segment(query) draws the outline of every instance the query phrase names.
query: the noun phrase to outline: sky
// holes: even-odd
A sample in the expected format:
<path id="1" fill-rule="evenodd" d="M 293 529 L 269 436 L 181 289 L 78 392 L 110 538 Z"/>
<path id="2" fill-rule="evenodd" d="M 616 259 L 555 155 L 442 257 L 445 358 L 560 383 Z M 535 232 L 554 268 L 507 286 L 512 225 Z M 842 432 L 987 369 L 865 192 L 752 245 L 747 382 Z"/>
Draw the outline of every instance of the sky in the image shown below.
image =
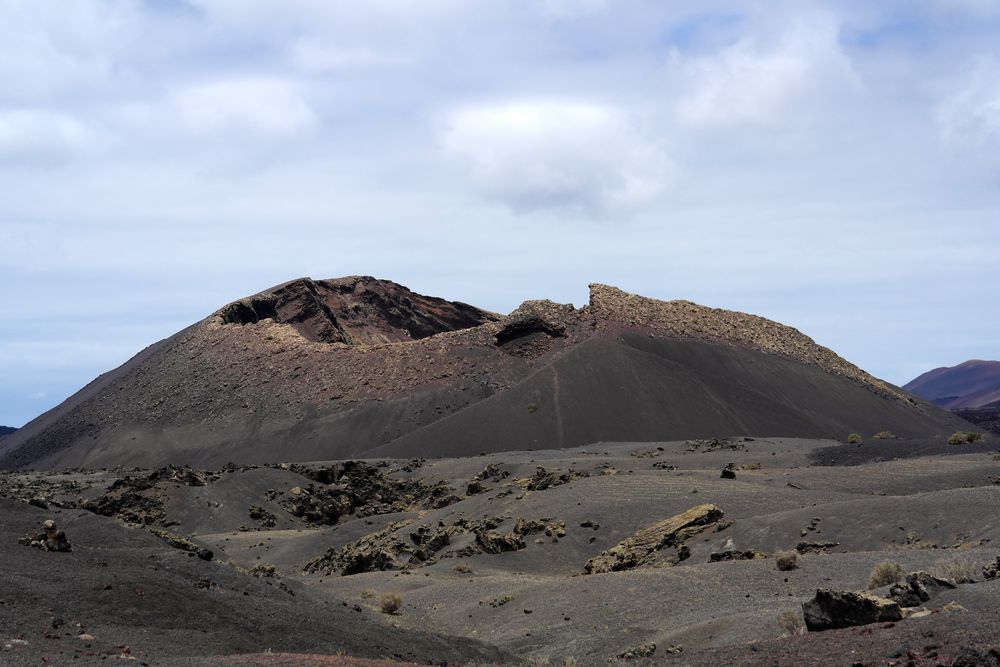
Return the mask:
<path id="1" fill-rule="evenodd" d="M 931 368 L 1000 355 L 1000 0 L 888 0 L 884 2 L 571 0 L 0 0 L 0 424 L 20 426 L 142 349 L 236 299 L 293 278 L 374 274 L 431 294 L 506 313 L 532 297 L 584 305 L 590 282 L 610 283 L 631 292 L 751 312 L 794 326 L 879 377 L 900 384 Z"/>

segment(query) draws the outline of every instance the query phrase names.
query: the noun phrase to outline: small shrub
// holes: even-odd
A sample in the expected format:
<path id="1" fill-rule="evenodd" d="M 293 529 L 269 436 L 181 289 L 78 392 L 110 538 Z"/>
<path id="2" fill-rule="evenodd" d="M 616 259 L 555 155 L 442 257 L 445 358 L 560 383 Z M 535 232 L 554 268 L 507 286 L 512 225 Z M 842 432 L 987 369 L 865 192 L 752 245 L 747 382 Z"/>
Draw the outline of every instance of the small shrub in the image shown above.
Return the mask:
<path id="1" fill-rule="evenodd" d="M 976 577 L 981 576 L 982 568 L 977 563 L 970 559 L 956 556 L 956 557 L 947 558 L 936 561 L 930 568 L 930 573 L 937 577 L 951 580 L 959 584 L 973 583 L 976 581 Z"/>
<path id="2" fill-rule="evenodd" d="M 875 565 L 870 574 L 868 585 L 868 589 L 873 589 L 898 582 L 902 579 L 905 573 L 901 565 L 897 563 L 887 561 Z"/>
<path id="3" fill-rule="evenodd" d="M 537 403 L 532 402 L 527 405 L 527 412 L 529 413 L 533 413 L 537 411 L 539 407 Z"/>
<path id="4" fill-rule="evenodd" d="M 958 431 L 949 437 L 948 444 L 951 445 L 972 444 L 980 442 L 983 440 L 983 434 L 979 433 Z"/>
<path id="5" fill-rule="evenodd" d="M 804 635 L 806 631 L 804 620 L 802 613 L 791 609 L 782 611 L 778 618 L 778 623 L 779 627 L 782 631 L 782 636 L 785 637 Z"/>
<path id="6" fill-rule="evenodd" d="M 883 440 L 895 439 L 898 437 L 890 431 L 886 430 L 887 431 L 882 431 L 877 433 L 872 436 L 876 439 Z"/>
<path id="7" fill-rule="evenodd" d="M 794 550 L 784 550 L 775 553 L 776 566 L 779 571 L 788 571 L 796 569 L 798 566 L 798 553 Z"/>
<path id="8" fill-rule="evenodd" d="M 387 614 L 395 614 L 402 605 L 403 599 L 399 593 L 385 593 L 381 596 L 380 603 L 380 608 L 382 613 Z"/>
<path id="9" fill-rule="evenodd" d="M 861 435 L 857 433 L 851 433 L 848 437 L 848 444 L 859 444 L 863 442 L 863 439 Z"/>
<path id="10" fill-rule="evenodd" d="M 461 562 L 456 564 L 453 568 L 454 571 L 459 573 L 466 574 L 473 572 L 473 568 L 469 564 L 464 562 Z"/>

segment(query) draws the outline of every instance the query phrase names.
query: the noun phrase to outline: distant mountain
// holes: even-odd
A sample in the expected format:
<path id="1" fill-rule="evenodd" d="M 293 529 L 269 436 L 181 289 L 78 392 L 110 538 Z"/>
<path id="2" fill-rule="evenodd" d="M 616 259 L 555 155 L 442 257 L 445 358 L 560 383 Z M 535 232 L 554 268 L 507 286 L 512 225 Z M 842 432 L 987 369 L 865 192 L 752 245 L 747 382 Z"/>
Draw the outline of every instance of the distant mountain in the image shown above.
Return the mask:
<path id="1" fill-rule="evenodd" d="M 482 452 L 573 447 L 603 441 L 657 441 L 738 435 L 845 438 L 851 432 L 866 434 L 889 430 L 903 437 L 945 436 L 971 426 L 953 415 L 877 379 L 792 328 L 753 315 L 705 307 L 686 301 L 657 301 L 603 285 L 591 285 L 589 303 L 580 308 L 548 301 L 527 301 L 505 317 L 467 305 L 419 295 L 396 283 L 358 276 L 331 280 L 297 279 L 227 305 L 204 320 L 149 348 L 0 442 L 0 468 L 134 465 L 255 463 L 365 457 L 474 456 Z"/>
<path id="2" fill-rule="evenodd" d="M 18 429 L 14 428 L 5 426 L 0 426 L 0 439 L 14 432 Z"/>
<path id="3" fill-rule="evenodd" d="M 1000 361 L 970 360 L 956 366 L 937 368 L 921 375 L 903 387 L 908 391 L 935 404 L 952 410 L 987 407 L 995 403 L 1000 404 Z"/>

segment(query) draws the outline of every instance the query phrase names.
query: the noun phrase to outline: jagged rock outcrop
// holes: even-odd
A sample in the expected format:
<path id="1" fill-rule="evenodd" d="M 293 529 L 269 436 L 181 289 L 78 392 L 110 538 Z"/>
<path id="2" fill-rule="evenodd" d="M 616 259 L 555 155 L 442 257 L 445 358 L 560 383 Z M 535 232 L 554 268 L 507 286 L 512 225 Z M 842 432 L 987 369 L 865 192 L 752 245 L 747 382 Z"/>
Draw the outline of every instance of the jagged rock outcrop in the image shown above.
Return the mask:
<path id="1" fill-rule="evenodd" d="M 605 440 L 719 439 L 730 435 L 825 437 L 838 433 L 891 431 L 905 437 L 946 435 L 971 426 L 874 378 L 792 328 L 753 315 L 637 296 L 605 285 L 591 285 L 590 302 L 582 308 L 543 300 L 527 301 L 506 317 L 460 303 L 420 295 L 394 283 L 365 276 L 330 280 L 298 279 L 230 304 L 91 383 L 61 405 L 0 441 L 0 468 L 188 464 L 209 468 L 228 464 L 341 459 L 372 456 L 416 457 L 477 454 L 485 451 L 572 446 Z"/>
<path id="2" fill-rule="evenodd" d="M 684 544 L 685 540 L 703 531 L 706 527 L 722 518 L 724 514 L 720 508 L 711 504 L 703 504 L 647 527 L 639 531 L 586 563 L 584 571 L 588 574 L 596 574 L 633 569 L 641 566 L 672 565 L 687 558 L 689 554 Z"/>
<path id="3" fill-rule="evenodd" d="M 256 324 L 265 319 L 290 326 L 300 335 L 309 341 L 353 345 L 385 343 L 419 339 L 445 332 L 469 328 L 497 320 L 496 315 L 465 304 L 417 294 L 398 284 L 369 277 L 354 276 L 331 280 L 298 279 L 228 305 L 218 311 L 215 316 L 220 324 Z"/>

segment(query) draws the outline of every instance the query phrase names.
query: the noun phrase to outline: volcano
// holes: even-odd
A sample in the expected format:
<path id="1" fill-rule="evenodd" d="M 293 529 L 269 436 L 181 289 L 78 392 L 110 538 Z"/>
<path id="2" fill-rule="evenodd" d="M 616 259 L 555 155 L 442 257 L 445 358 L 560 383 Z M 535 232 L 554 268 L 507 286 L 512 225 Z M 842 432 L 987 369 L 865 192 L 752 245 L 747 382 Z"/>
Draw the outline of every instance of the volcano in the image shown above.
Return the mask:
<path id="1" fill-rule="evenodd" d="M 415 457 L 470 456 L 485 452 L 572 447 L 602 441 L 655 441 L 740 435 L 824 438 L 889 431 L 905 438 L 946 436 L 966 424 L 960 419 L 864 372 L 795 329 L 756 316 L 701 306 L 687 301 L 661 301 L 633 295 L 607 285 L 591 284 L 589 303 L 580 308 L 543 300 L 525 302 L 506 317 L 461 303 L 419 295 L 393 282 L 358 276 L 329 280 L 297 279 L 232 303 L 173 336 L 153 345 L 0 442 L 0 468 L 185 464 L 212 466 L 234 463 L 322 460 L 351 457 Z"/>
<path id="2" fill-rule="evenodd" d="M 951 409 L 994 407 L 1000 409 L 1000 361 L 970 360 L 956 366 L 938 368 L 923 374 L 904 386 L 905 389 L 937 405 Z"/>

